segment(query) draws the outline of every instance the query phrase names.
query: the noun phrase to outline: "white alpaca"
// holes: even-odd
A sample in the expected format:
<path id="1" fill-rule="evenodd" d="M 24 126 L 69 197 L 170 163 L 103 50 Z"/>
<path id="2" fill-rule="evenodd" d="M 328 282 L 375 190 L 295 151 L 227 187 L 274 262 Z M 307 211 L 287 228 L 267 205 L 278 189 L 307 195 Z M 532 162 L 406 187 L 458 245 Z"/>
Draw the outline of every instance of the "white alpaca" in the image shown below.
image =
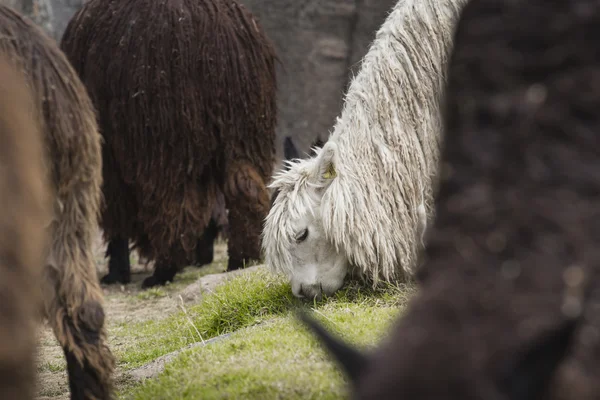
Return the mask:
<path id="1" fill-rule="evenodd" d="M 452 46 L 454 31 L 461 9 L 468 0 L 400 0 L 382 26 L 363 61 L 361 70 L 351 83 L 342 113 L 327 143 L 313 158 L 288 162 L 289 170 L 278 173 L 270 186 L 277 194 L 263 230 L 263 247 L 267 264 L 273 271 L 285 273 L 291 281 L 294 295 L 300 297 L 315 297 L 323 293 L 330 295 L 342 286 L 351 265 L 376 284 L 380 278 L 389 281 L 411 275 L 417 261 L 420 245 L 428 217 L 432 218 L 432 204 L 441 138 L 441 121 L 440 104 L 445 85 L 447 64 Z"/>

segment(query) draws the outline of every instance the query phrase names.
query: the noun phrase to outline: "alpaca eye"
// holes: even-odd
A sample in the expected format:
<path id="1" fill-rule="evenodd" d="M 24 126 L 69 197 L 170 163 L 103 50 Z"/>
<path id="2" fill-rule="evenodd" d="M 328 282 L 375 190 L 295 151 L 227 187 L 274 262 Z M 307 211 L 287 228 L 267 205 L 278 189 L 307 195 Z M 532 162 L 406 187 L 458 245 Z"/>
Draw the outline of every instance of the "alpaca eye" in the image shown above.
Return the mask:
<path id="1" fill-rule="evenodd" d="M 305 240 L 307 240 L 306 239 L 308 235 L 308 229 L 305 229 L 296 239 L 297 242 L 299 243 Z"/>

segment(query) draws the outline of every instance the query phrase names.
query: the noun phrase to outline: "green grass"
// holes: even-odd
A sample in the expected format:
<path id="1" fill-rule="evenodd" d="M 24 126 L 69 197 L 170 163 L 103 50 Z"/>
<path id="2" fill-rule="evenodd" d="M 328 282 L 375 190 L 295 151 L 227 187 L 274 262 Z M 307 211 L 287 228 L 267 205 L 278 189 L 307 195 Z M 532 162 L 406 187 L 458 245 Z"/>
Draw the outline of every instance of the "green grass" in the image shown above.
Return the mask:
<path id="1" fill-rule="evenodd" d="M 216 262 L 212 264 L 203 266 L 201 268 L 195 267 L 189 267 L 183 271 L 177 274 L 175 282 L 168 286 L 185 286 L 194 282 L 199 278 L 205 275 L 225 272 L 226 268 L 226 262 L 220 261 L 222 262 Z"/>
<path id="2" fill-rule="evenodd" d="M 134 335 L 133 344 L 116 352 L 122 369 L 130 369 L 146 363 L 162 355 L 222 334 L 234 332 L 230 337 L 181 352 L 158 378 L 147 381 L 143 384 L 127 384 L 120 393 L 123 399 L 144 399 L 277 398 L 320 399 L 339 398 L 345 394 L 343 378 L 313 337 L 295 320 L 293 310 L 302 307 L 314 308 L 319 319 L 345 339 L 361 346 L 370 346 L 378 342 L 414 290 L 411 286 L 390 286 L 384 289 L 373 290 L 354 283 L 325 300 L 306 304 L 293 297 L 287 283 L 265 271 L 239 276 L 220 286 L 199 304 L 164 320 L 124 326 L 115 335 Z"/>
<path id="3" fill-rule="evenodd" d="M 296 302 L 288 285 L 279 278 L 263 271 L 252 274 L 242 275 L 219 287 L 199 304 L 164 319 L 131 324 L 122 324 L 113 329 L 112 335 L 119 337 L 127 336 L 129 340 L 122 346 L 117 347 L 115 351 L 121 368 L 128 369 L 140 366 L 158 357 L 191 344 L 262 322 L 267 317 L 284 312 Z"/>
<path id="4" fill-rule="evenodd" d="M 147 300 L 165 297 L 168 295 L 166 291 L 161 287 L 155 287 L 142 291 L 135 295 L 136 298 L 140 300 Z"/>
<path id="5" fill-rule="evenodd" d="M 268 322 L 265 326 L 245 328 L 224 341 L 186 351 L 167 367 L 158 379 L 151 380 L 123 395 L 123 399 L 220 399 L 224 398 L 289 399 L 339 399 L 345 395 L 344 378 L 313 337 L 291 318 L 279 316 Z M 371 345 L 378 341 L 399 310 L 391 307 L 367 307 L 356 306 L 349 309 L 336 310 L 328 313 L 328 317 L 336 322 L 336 331 L 343 332 L 356 343 Z"/>

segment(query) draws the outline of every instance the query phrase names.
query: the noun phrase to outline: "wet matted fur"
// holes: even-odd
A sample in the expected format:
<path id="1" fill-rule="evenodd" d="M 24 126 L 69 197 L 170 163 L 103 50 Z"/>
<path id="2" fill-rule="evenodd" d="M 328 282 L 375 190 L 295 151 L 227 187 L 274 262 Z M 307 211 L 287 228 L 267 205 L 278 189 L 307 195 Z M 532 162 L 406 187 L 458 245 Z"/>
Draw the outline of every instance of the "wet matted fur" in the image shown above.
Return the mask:
<path id="1" fill-rule="evenodd" d="M 179 268 L 189 260 L 211 217 L 217 189 L 222 190 L 229 213 L 229 270 L 240 268 L 249 260 L 260 259 L 260 232 L 269 208 L 269 198 L 265 184 L 271 175 L 275 158 L 276 86 L 274 49 L 258 23 L 244 7 L 232 0 L 132 0 L 128 1 L 90 0 L 71 20 L 64 34 L 61 45 L 85 84 L 99 113 L 101 131 L 106 143 L 103 150 L 105 184 L 103 191 L 106 203 L 101 222 L 106 238 L 116 249 L 110 253 L 109 274 L 104 279 L 105 283 L 129 281 L 128 244 L 130 239 L 145 259 L 157 261 L 154 275 L 144 280 L 143 287 L 147 287 L 171 281 Z"/>
<path id="2" fill-rule="evenodd" d="M 441 118 L 440 107 L 446 75 L 446 65 L 452 45 L 452 37 L 459 12 L 467 0 L 402 0 L 397 3 L 378 32 L 361 64 L 361 69 L 350 85 L 341 115 L 323 148 L 314 157 L 288 164 L 288 169 L 277 174 L 270 186 L 278 194 L 265 222 L 263 245 L 267 265 L 274 271 L 285 274 L 290 278 L 294 295 L 309 297 L 338 290 L 351 267 L 376 284 L 381 279 L 389 281 L 411 277 L 417 263 L 421 244 L 419 238 L 431 214 L 433 194 L 436 182 L 441 134 Z"/>
<path id="3" fill-rule="evenodd" d="M 600 48 L 600 0 L 472 0 L 464 10 L 456 34 L 454 52 L 450 64 L 440 189 L 436 199 L 436 220 L 428 233 L 425 265 L 419 271 L 420 290 L 384 345 L 366 357 L 330 338 L 326 340 L 352 376 L 354 398 L 363 399 L 542 400 L 597 400 L 600 393 L 600 244 Z"/>
<path id="4" fill-rule="evenodd" d="M 72 399 L 110 399 L 111 382 L 114 360 L 107 346 L 104 324 L 103 295 L 98 280 L 92 251 L 93 237 L 96 229 L 101 192 L 101 137 L 98 132 L 93 107 L 84 87 L 55 42 L 29 20 L 7 7 L 0 5 L 0 53 L 10 59 L 25 76 L 34 98 L 33 109 L 36 113 L 44 136 L 45 148 L 49 161 L 46 166 L 51 186 L 55 194 L 53 216 L 49 229 L 50 241 L 43 281 L 44 313 L 66 355 Z"/>
<path id="5" fill-rule="evenodd" d="M 47 183 L 42 138 L 36 118 L 31 118 L 32 98 L 23 78 L 5 59 L 1 57 L 0 62 L 0 291 L 1 298 L 0 317 L 0 400 L 33 400 L 35 396 L 36 372 L 35 356 L 37 319 L 41 304 L 40 284 L 47 240 L 46 226 L 51 217 L 51 194 Z"/>

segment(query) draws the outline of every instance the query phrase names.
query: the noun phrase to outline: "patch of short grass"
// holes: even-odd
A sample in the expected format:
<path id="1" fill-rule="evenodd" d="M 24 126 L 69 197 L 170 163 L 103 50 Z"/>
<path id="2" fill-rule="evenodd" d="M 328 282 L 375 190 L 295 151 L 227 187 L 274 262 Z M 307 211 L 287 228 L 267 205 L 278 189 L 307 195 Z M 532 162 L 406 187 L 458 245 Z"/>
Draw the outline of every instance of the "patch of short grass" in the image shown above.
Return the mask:
<path id="1" fill-rule="evenodd" d="M 207 294 L 201 303 L 188 308 L 182 307 L 182 311 L 163 319 L 136 323 L 122 324 L 113 328 L 111 334 L 115 336 L 129 338 L 113 347 L 121 369 L 127 370 L 138 367 L 166 354 L 192 344 L 226 333 L 234 332 L 240 329 L 259 324 L 276 316 L 285 314 L 291 309 L 307 305 L 292 295 L 290 285 L 284 279 L 265 270 L 259 270 L 255 272 L 238 276 L 217 287 L 213 293 Z M 335 303 L 337 307 L 367 305 L 375 307 L 382 305 L 393 306 L 403 303 L 412 289 L 408 286 L 391 286 L 376 290 L 353 283 L 331 297 L 314 304 L 324 306 Z"/>
<path id="2" fill-rule="evenodd" d="M 259 323 L 267 316 L 284 312 L 295 302 L 288 284 L 277 277 L 265 271 L 258 271 L 252 274 L 243 274 L 216 288 L 214 292 L 206 296 L 200 304 L 184 309 L 180 312 L 161 320 L 130 324 L 123 324 L 114 328 L 112 334 L 118 337 L 124 335 L 129 337 L 124 346 L 114 348 L 121 367 L 125 369 L 134 368 L 170 352 L 203 340 Z"/>
<path id="3" fill-rule="evenodd" d="M 167 295 L 166 291 L 161 287 L 155 287 L 140 292 L 135 295 L 135 297 L 139 300 L 147 300 L 159 298 L 164 297 L 168 296 Z"/>
<path id="4" fill-rule="evenodd" d="M 292 312 L 274 317 L 262 325 L 245 328 L 218 342 L 185 351 L 172 362 L 159 377 L 122 392 L 120 397 L 127 400 L 148 399 L 223 399 L 227 398 L 286 399 L 338 399 L 346 397 L 346 388 L 344 379 L 337 367 L 311 334 L 296 320 Z M 341 301 L 331 300 L 318 304 L 315 314 L 328 328 L 361 348 L 374 346 L 388 330 L 389 325 L 402 309 L 392 302 L 363 301 L 351 302 L 341 293 Z M 410 288 L 396 292 L 400 301 L 406 297 L 399 292 L 410 292 Z M 357 291 L 347 290 L 346 294 L 356 295 Z"/>

